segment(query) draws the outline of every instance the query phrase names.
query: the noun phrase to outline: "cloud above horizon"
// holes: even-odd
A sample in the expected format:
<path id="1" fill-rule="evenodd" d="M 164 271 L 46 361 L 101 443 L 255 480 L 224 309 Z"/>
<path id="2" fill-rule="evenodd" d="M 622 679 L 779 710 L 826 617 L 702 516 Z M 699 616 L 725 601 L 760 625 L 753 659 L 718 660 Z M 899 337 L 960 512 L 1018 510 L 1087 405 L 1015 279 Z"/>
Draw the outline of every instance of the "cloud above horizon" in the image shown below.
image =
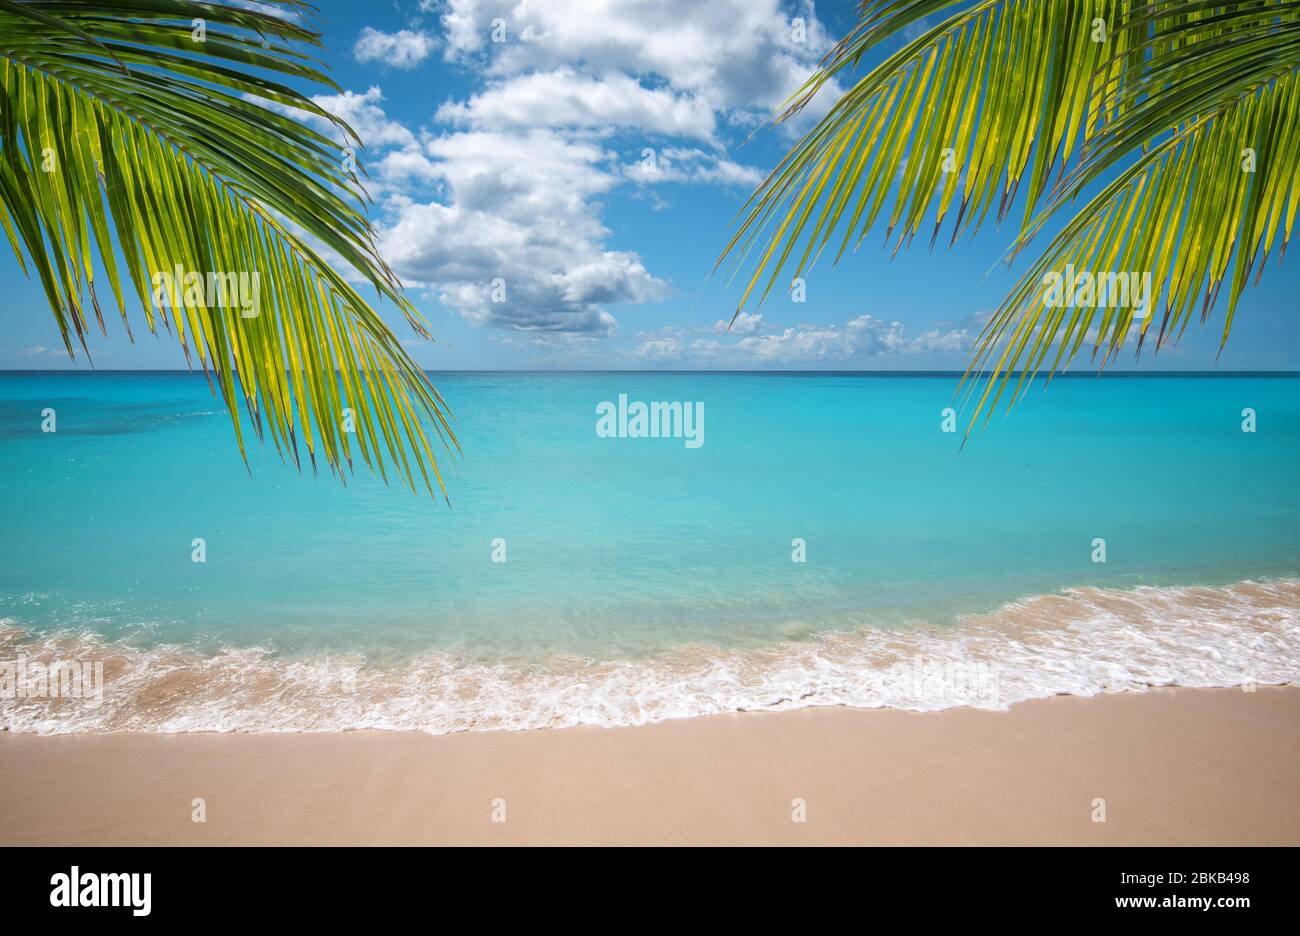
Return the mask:
<path id="1" fill-rule="evenodd" d="M 420 65 L 436 48 L 438 43 L 434 37 L 422 31 L 403 29 L 395 33 L 386 33 L 371 27 L 365 27 L 361 32 L 354 46 L 354 58 L 360 63 L 377 62 L 399 69 L 408 70 Z"/>
<path id="2" fill-rule="evenodd" d="M 426 126 L 407 126 L 385 114 L 381 85 L 315 99 L 355 127 L 363 141 L 379 213 L 380 251 L 403 280 L 475 324 L 544 340 L 613 336 L 618 324 L 612 307 L 659 301 L 672 293 L 672 284 L 650 270 L 636 250 L 614 248 L 603 216 L 611 194 L 642 192 L 658 208 L 671 196 L 665 185 L 706 185 L 743 191 L 760 183 L 763 173 L 728 157 L 727 139 L 745 133 L 806 78 L 831 42 L 809 3 L 782 4 L 781 0 L 721 0 L 704 6 L 681 0 L 649 5 L 631 0 L 577 0 L 562 4 L 534 4 L 511 0 L 425 0 L 422 11 L 437 16 L 441 35 L 430 35 L 414 25 L 393 33 L 367 25 L 353 50 L 356 60 L 409 69 L 440 48 L 443 59 L 470 79 L 469 93 L 439 103 Z"/>
<path id="3" fill-rule="evenodd" d="M 973 339 L 972 330 L 961 325 L 949 328 L 935 327 L 910 337 L 901 322 L 883 320 L 869 314 L 857 316 L 843 325 L 806 323 L 787 327 L 766 324 L 762 314 L 741 313 L 729 329 L 725 320 L 719 320 L 710 330 L 714 337 L 694 335 L 691 330 L 671 328 L 637 336 L 633 356 L 653 361 L 735 366 L 771 366 L 801 363 L 845 363 L 890 355 L 927 354 L 967 350 Z"/>
<path id="4" fill-rule="evenodd" d="M 658 79 L 677 92 L 699 97 L 716 111 L 748 111 L 765 116 L 808 76 L 816 62 L 833 44 L 809 1 L 787 5 L 775 0 L 716 0 L 704 5 L 695 0 L 661 0 L 653 5 L 631 0 L 570 0 L 566 3 L 540 4 L 511 0 L 423 0 L 424 11 L 443 10 L 441 18 L 446 35 L 446 59 L 474 63 L 496 77 L 569 68 L 576 64 L 594 76 L 621 73 Z M 504 25 L 504 41 L 494 41 L 494 25 Z"/>
<path id="5" fill-rule="evenodd" d="M 667 285 L 649 274 L 636 253 L 605 249 L 607 231 L 591 206 L 591 199 L 609 190 L 618 181 L 600 168 L 607 155 L 597 144 L 571 141 L 552 131 L 536 129 L 521 135 L 472 131 L 429 139 L 423 150 L 431 177 L 441 183 L 448 199 L 402 204 L 394 221 L 383 229 L 379 248 L 399 274 L 436 295 L 439 301 L 476 323 L 524 332 L 612 334 L 616 322 L 604 306 L 613 302 L 647 302 L 666 294 Z"/>

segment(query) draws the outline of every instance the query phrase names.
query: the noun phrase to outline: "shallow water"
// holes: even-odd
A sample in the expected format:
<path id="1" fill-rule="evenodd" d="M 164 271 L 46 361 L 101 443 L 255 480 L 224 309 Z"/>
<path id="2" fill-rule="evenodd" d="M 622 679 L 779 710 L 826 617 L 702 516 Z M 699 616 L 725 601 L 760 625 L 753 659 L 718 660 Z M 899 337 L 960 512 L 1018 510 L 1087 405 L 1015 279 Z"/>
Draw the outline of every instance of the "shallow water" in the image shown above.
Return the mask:
<path id="1" fill-rule="evenodd" d="M 0 660 L 93 658 L 105 664 L 104 704 L 0 697 L 0 724 L 19 730 L 293 730 L 373 726 L 450 730 L 586 723 L 623 724 L 740 708 L 841 704 L 935 708 L 1164 684 L 1213 685 L 1294 681 L 1300 672 L 1297 630 L 1300 566 L 1300 380 L 1285 377 L 1059 379 L 965 445 L 939 428 L 957 381 L 943 376 L 643 374 L 435 375 L 455 414 L 465 455 L 447 462 L 451 508 L 361 474 L 348 482 L 299 474 L 267 449 L 251 452 L 251 475 L 235 451 L 227 417 L 201 377 L 176 374 L 0 375 L 0 621 Z M 597 405 L 618 398 L 704 403 L 704 441 L 598 437 Z M 58 432 L 41 433 L 41 410 L 56 409 Z M 1258 432 L 1240 431 L 1244 407 L 1257 411 Z M 193 538 L 206 540 L 207 562 L 191 562 Z M 791 562 L 794 538 L 805 540 L 807 562 Z M 1093 562 L 1096 538 L 1105 539 L 1106 563 Z M 504 540 L 506 562 L 493 562 L 493 540 Z"/>

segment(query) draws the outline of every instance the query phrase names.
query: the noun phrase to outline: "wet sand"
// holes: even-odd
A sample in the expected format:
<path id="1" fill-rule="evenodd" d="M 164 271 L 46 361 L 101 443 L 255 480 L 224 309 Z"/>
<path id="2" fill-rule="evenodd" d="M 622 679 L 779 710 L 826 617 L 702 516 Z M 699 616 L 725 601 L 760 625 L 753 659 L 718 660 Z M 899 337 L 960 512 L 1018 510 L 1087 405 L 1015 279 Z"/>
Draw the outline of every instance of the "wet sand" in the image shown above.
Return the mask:
<path id="1" fill-rule="evenodd" d="M 443 735 L 365 731 L 330 734 L 94 734 L 42 736 L 0 733 L 0 843 L 9 844 L 1061 844 L 1300 844 L 1300 687 L 1257 689 L 1178 689 L 1021 703 L 1004 713 L 957 709 L 937 713 L 831 708 L 711 716 L 633 728 L 592 728 Z M 194 822 L 195 799 L 202 799 L 207 821 Z"/>

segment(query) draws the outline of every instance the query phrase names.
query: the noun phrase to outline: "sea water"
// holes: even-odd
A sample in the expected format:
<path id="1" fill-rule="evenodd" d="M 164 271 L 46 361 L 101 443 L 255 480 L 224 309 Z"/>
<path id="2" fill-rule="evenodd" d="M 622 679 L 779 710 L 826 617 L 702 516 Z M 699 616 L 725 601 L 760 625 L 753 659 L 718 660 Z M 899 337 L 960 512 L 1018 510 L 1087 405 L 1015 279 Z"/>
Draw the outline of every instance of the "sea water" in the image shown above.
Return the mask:
<path id="1" fill-rule="evenodd" d="M 358 471 L 346 481 L 296 468 L 250 436 L 247 467 L 238 454 L 228 416 L 201 374 L 0 374 L 0 661 L 97 660 L 106 666 L 102 704 L 0 693 L 0 726 L 16 730 L 325 730 L 372 727 L 437 731 L 642 722 L 722 711 L 832 704 L 930 709 L 961 705 L 997 707 L 1062 691 L 1083 694 L 1167 685 L 1248 685 L 1300 678 L 1300 380 L 1290 376 L 1074 376 L 1034 386 L 1018 406 L 963 442 L 964 419 L 945 433 L 945 407 L 960 407 L 956 375 L 673 373 L 494 373 L 430 375 L 452 409 L 463 454 L 443 453 L 449 504 Z M 601 408 L 621 399 L 681 402 L 702 419 L 701 444 L 597 431 Z M 42 432 L 45 411 L 54 410 L 56 432 Z"/>

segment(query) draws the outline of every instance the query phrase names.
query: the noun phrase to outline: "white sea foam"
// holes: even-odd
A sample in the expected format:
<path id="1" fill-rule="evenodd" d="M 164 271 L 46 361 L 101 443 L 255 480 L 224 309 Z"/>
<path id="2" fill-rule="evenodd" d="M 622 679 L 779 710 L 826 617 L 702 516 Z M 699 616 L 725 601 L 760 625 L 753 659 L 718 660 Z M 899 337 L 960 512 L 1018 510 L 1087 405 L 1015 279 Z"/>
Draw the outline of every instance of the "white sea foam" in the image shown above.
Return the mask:
<path id="1" fill-rule="evenodd" d="M 1059 694 L 1090 695 L 1167 686 L 1221 687 L 1300 683 L 1300 581 L 1286 580 L 1219 587 L 1145 587 L 1129 590 L 1080 589 L 1027 599 L 947 627 L 919 625 L 906 629 L 863 629 L 786 643 L 761 651 L 688 646 L 650 660 L 598 661 L 558 658 L 530 663 L 484 663 L 445 653 L 428 653 L 400 665 L 379 666 L 346 654 L 290 660 L 261 649 L 229 649 L 207 656 L 176 646 L 140 650 L 83 633 L 32 638 L 8 622 L 0 622 L 0 663 L 17 659 L 104 661 L 104 702 L 94 708 L 77 699 L 29 698 L 0 687 L 0 727 L 23 732 L 149 731 L 154 732 L 220 731 L 264 732 L 405 729 L 433 733 L 589 725 L 631 725 L 738 710 L 775 710 L 827 705 L 926 711 L 968 705 L 999 710 L 1015 702 Z"/>

